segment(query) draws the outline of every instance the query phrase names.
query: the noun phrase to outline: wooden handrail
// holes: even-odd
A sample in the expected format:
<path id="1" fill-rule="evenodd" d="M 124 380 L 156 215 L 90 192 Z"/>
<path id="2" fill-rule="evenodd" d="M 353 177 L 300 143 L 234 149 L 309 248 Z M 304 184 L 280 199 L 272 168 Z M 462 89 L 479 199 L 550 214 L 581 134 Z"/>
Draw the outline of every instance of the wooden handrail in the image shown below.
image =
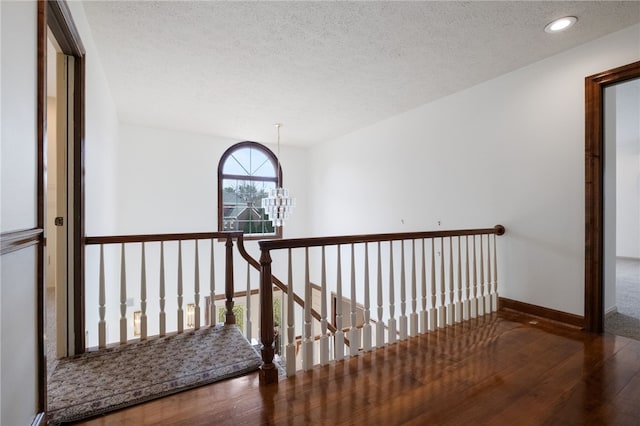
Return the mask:
<path id="1" fill-rule="evenodd" d="M 148 234 L 111 236 L 99 236 L 85 237 L 84 241 L 85 245 L 108 244 L 133 243 L 168 241 L 193 240 L 212 239 L 242 238 L 243 232 L 211 232 L 189 233 Z"/>
<path id="2" fill-rule="evenodd" d="M 444 238 L 458 236 L 485 235 L 490 234 L 503 235 L 505 231 L 504 225 L 497 225 L 493 228 L 477 229 L 451 230 L 430 231 L 422 232 L 396 233 L 372 234 L 345 236 L 320 237 L 293 239 L 267 240 L 258 241 L 261 249 L 273 250 L 293 248 L 315 247 L 324 246 L 352 244 L 387 241 L 409 240 L 435 238 Z"/>

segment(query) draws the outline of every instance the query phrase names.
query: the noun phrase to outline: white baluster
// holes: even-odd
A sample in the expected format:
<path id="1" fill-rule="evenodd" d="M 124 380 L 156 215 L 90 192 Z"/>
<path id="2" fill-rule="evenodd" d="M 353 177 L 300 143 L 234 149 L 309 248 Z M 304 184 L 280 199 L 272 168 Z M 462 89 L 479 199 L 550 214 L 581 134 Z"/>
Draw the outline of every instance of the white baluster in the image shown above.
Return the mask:
<path id="1" fill-rule="evenodd" d="M 288 377 L 295 375 L 296 370 L 295 345 L 295 326 L 294 303 L 293 278 L 292 267 L 292 251 L 290 247 L 288 250 L 288 271 L 287 294 L 287 336 L 286 359 L 286 372 Z"/>
<path id="2" fill-rule="evenodd" d="M 421 257 L 420 262 L 420 284 L 421 296 L 420 300 L 422 301 L 420 313 L 420 334 L 426 333 L 429 329 L 429 319 L 427 312 L 427 256 L 425 252 L 424 238 L 421 239 L 422 245 L 422 250 L 420 254 Z"/>
<path id="3" fill-rule="evenodd" d="M 377 314 L 378 320 L 376 324 L 376 347 L 380 348 L 385 346 L 384 333 L 384 329 L 385 327 L 383 319 L 383 289 L 381 251 L 381 244 L 379 241 L 377 244 Z"/>
<path id="4" fill-rule="evenodd" d="M 388 323 L 388 344 L 394 344 L 397 339 L 397 329 L 395 315 L 395 291 L 394 278 L 393 255 L 393 241 L 390 241 L 389 244 L 390 253 L 389 262 L 390 266 L 389 275 L 389 307 L 390 317 Z"/>
<path id="5" fill-rule="evenodd" d="M 350 340 L 349 352 L 350 356 L 354 356 L 358 355 L 359 349 L 359 332 L 357 328 L 357 316 L 356 293 L 355 255 L 355 251 L 354 244 L 351 244 L 351 251 L 350 296 L 350 319 L 349 342 Z"/>
<path id="6" fill-rule="evenodd" d="M 336 310 L 336 330 L 334 338 L 335 342 L 335 359 L 340 360 L 344 359 L 344 336 L 342 322 L 343 301 L 342 292 L 342 282 L 341 259 L 341 246 L 337 245 L 337 274 L 336 291 L 337 295 Z"/>
<path id="7" fill-rule="evenodd" d="M 410 316 L 410 329 L 409 333 L 411 337 L 417 336 L 418 332 L 418 325 L 417 302 L 417 293 L 416 270 L 415 241 L 415 240 L 412 240 L 412 250 L 411 273 L 411 308 L 412 310 Z"/>
<path id="8" fill-rule="evenodd" d="M 146 296 L 147 291 L 146 272 L 145 245 L 142 241 L 141 252 L 141 306 L 140 329 L 140 340 L 147 340 L 147 314 L 146 309 L 147 305 Z"/>
<path id="9" fill-rule="evenodd" d="M 106 325 L 105 316 L 106 312 L 105 299 L 105 284 L 104 251 L 102 243 L 100 247 L 99 280 L 99 325 L 98 323 L 99 348 L 106 348 Z"/>
<path id="10" fill-rule="evenodd" d="M 491 257 L 490 236 L 488 233 L 487 238 L 487 293 L 485 302 L 485 312 L 488 313 L 492 312 L 492 308 L 491 304 L 493 295 L 492 284 L 491 261 Z"/>
<path id="11" fill-rule="evenodd" d="M 178 248 L 178 266 L 177 289 L 177 302 L 178 306 L 177 313 L 177 333 L 179 334 L 183 332 L 184 326 L 184 314 L 182 305 L 183 303 L 183 283 L 182 262 L 182 258 L 181 241 L 179 241 Z"/>
<path id="12" fill-rule="evenodd" d="M 312 334 L 312 317 L 311 313 L 312 307 L 312 293 L 309 274 L 309 251 L 308 247 L 305 247 L 305 274 L 304 319 L 304 340 L 302 349 L 303 351 L 303 369 L 307 371 L 313 368 L 314 361 L 313 360 L 313 349 L 314 337 Z"/>
<path id="13" fill-rule="evenodd" d="M 445 274 L 444 249 L 444 238 L 441 238 L 440 263 L 440 304 L 438 307 L 438 327 L 445 327 L 446 323 L 446 311 L 447 313 L 446 304 Z"/>
<path id="14" fill-rule="evenodd" d="M 215 300 L 215 271 L 214 248 L 214 239 L 211 239 L 210 256 L 210 284 L 209 307 L 208 305 L 209 313 L 209 325 L 213 327 L 217 322 Z"/>
<path id="15" fill-rule="evenodd" d="M 124 242 L 121 246 L 121 262 L 120 297 L 120 343 L 123 344 L 127 342 L 127 324 L 126 313 L 127 309 L 126 298 L 126 270 L 125 251 L 125 247 Z"/>
<path id="16" fill-rule="evenodd" d="M 426 333 L 429 329 L 429 321 L 427 311 L 427 257 L 425 251 L 424 238 L 422 238 L 422 252 L 420 253 L 422 257 L 421 261 L 420 270 L 420 289 L 422 290 L 422 294 L 421 298 L 422 302 L 422 308 L 420 311 L 420 334 Z"/>
<path id="17" fill-rule="evenodd" d="M 455 322 L 459 323 L 463 320 L 462 309 L 462 273 L 461 250 L 461 240 L 459 235 L 458 237 L 458 242 L 457 249 L 458 247 L 457 266 L 457 281 L 458 285 L 457 294 L 457 300 L 455 306 Z"/>
<path id="18" fill-rule="evenodd" d="M 482 235 L 479 236 L 480 240 L 479 244 L 480 252 L 480 258 L 479 262 L 480 270 L 480 288 L 478 298 L 478 316 L 483 316 L 485 313 L 485 279 L 484 270 L 483 247 L 483 240 Z"/>
<path id="19" fill-rule="evenodd" d="M 298 343 L 298 347 L 300 352 L 300 361 L 303 371 L 305 367 L 305 357 L 304 348 L 305 332 L 304 328 L 305 320 L 305 316 L 304 307 L 301 307 L 303 308 L 299 310 L 300 312 L 300 324 L 302 325 L 302 329 L 300 333 L 300 339 Z"/>
<path id="20" fill-rule="evenodd" d="M 466 297 L 463 303 L 463 320 L 467 320 L 470 319 L 470 287 L 469 264 L 469 241 L 468 236 L 465 236 L 466 243 L 465 248 L 466 252 L 465 261 L 465 285 Z"/>
<path id="21" fill-rule="evenodd" d="M 247 261 L 246 280 L 246 338 L 251 343 L 252 335 L 251 309 L 251 297 L 252 299 L 251 290 L 250 272 L 251 266 Z"/>
<path id="22" fill-rule="evenodd" d="M 447 306 L 447 324 L 451 326 L 454 322 L 454 277 L 453 254 L 453 242 L 452 237 L 449 237 L 449 302 Z"/>
<path id="23" fill-rule="evenodd" d="M 431 303 L 429 311 L 429 331 L 435 331 L 437 324 L 437 312 L 439 311 L 436 307 L 437 298 L 436 289 L 436 278 L 435 255 L 435 243 L 433 237 L 431 240 Z"/>
<path id="24" fill-rule="evenodd" d="M 159 319 L 159 333 L 160 337 L 166 336 L 166 323 L 165 300 L 165 279 L 164 256 L 164 243 L 162 240 L 161 244 L 160 259 L 160 270 L 159 293 L 159 304 L 160 308 Z"/>
<path id="25" fill-rule="evenodd" d="M 473 256 L 472 260 L 473 268 L 473 297 L 471 300 L 471 306 L 470 317 L 475 319 L 478 315 L 477 307 L 478 305 L 477 272 L 476 244 L 475 239 L 475 235 L 472 236 L 473 252 Z"/>
<path id="26" fill-rule="evenodd" d="M 286 309 L 287 308 L 284 291 L 282 290 L 278 292 L 280 296 L 280 319 L 279 330 L 278 349 L 278 353 L 284 355 L 285 347 L 286 340 L 284 334 L 285 330 L 286 314 L 287 316 Z M 258 304 L 259 302 L 259 286 L 258 284 Z M 260 334 L 258 329 L 258 335 Z"/>
<path id="27" fill-rule="evenodd" d="M 400 340 L 406 340 L 408 335 L 408 319 L 406 315 L 406 288 L 405 255 L 405 241 L 401 240 L 401 283 L 400 287 L 401 309 L 401 314 L 399 319 L 400 329 Z"/>
<path id="28" fill-rule="evenodd" d="M 320 349 L 320 361 L 321 365 L 327 365 L 329 362 L 329 349 L 328 326 L 327 315 L 326 272 L 325 246 L 322 246 L 321 261 L 321 326 Z M 291 309 L 293 309 L 293 300 L 291 297 Z"/>
<path id="29" fill-rule="evenodd" d="M 200 328 L 200 316 L 201 318 L 200 309 L 200 280 L 199 261 L 199 257 L 198 240 L 195 240 L 195 254 L 194 269 L 195 267 L 194 276 L 194 329 L 197 330 Z"/>
<path id="30" fill-rule="evenodd" d="M 498 280 L 497 257 L 497 238 L 496 234 L 493 234 L 493 251 L 494 269 L 493 267 L 494 273 L 494 283 L 492 297 L 492 311 L 495 312 L 498 310 Z"/>
<path id="31" fill-rule="evenodd" d="M 369 276 L 369 266 L 368 247 L 368 243 L 363 244 L 365 248 L 364 269 L 364 314 L 363 337 L 363 347 L 364 351 L 372 351 L 372 340 L 370 320 L 370 291 L 369 287 L 370 283 Z"/>

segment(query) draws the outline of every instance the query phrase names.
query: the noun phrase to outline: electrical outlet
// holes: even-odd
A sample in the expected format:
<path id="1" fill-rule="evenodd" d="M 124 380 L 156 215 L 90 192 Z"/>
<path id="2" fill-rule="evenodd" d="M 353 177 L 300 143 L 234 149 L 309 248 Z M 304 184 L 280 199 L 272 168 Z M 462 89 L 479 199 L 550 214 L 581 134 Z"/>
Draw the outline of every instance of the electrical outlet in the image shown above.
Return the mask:
<path id="1" fill-rule="evenodd" d="M 128 307 L 133 307 L 134 305 L 134 298 L 127 298 L 126 303 Z"/>

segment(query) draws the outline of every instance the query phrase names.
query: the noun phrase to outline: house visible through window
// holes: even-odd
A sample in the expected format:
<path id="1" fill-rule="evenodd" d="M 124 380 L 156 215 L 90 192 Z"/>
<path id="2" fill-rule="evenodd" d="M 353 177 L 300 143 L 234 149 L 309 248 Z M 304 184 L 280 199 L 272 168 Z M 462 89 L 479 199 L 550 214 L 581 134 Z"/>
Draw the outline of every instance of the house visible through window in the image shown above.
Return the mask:
<path id="1" fill-rule="evenodd" d="M 249 236 L 260 237 L 269 236 L 280 237 L 280 229 L 274 229 L 271 221 L 262 207 L 261 200 L 269 195 L 269 190 L 276 187 L 278 182 L 277 165 L 277 160 L 274 154 L 267 148 L 259 143 L 251 142 L 241 142 L 228 149 L 221 158 L 218 169 L 218 231 L 241 231 Z"/>

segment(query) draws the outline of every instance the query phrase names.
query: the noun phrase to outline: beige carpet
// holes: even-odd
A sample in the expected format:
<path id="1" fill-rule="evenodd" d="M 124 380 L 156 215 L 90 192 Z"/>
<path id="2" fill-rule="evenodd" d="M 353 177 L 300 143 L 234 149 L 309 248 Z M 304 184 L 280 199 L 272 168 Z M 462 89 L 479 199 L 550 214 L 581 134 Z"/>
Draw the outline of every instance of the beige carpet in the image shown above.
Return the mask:
<path id="1" fill-rule="evenodd" d="M 261 364 L 261 358 L 236 326 L 218 326 L 165 338 L 148 341 L 81 355 L 77 357 L 60 360 L 48 384 L 48 413 L 50 425 L 83 419 L 188 389 L 257 370 Z"/>
<path id="2" fill-rule="evenodd" d="M 617 270 L 616 283 L 616 298 L 617 312 L 606 317 L 605 322 L 605 331 L 613 334 L 640 340 L 640 261 L 627 259 L 619 259 L 616 263 Z"/>

